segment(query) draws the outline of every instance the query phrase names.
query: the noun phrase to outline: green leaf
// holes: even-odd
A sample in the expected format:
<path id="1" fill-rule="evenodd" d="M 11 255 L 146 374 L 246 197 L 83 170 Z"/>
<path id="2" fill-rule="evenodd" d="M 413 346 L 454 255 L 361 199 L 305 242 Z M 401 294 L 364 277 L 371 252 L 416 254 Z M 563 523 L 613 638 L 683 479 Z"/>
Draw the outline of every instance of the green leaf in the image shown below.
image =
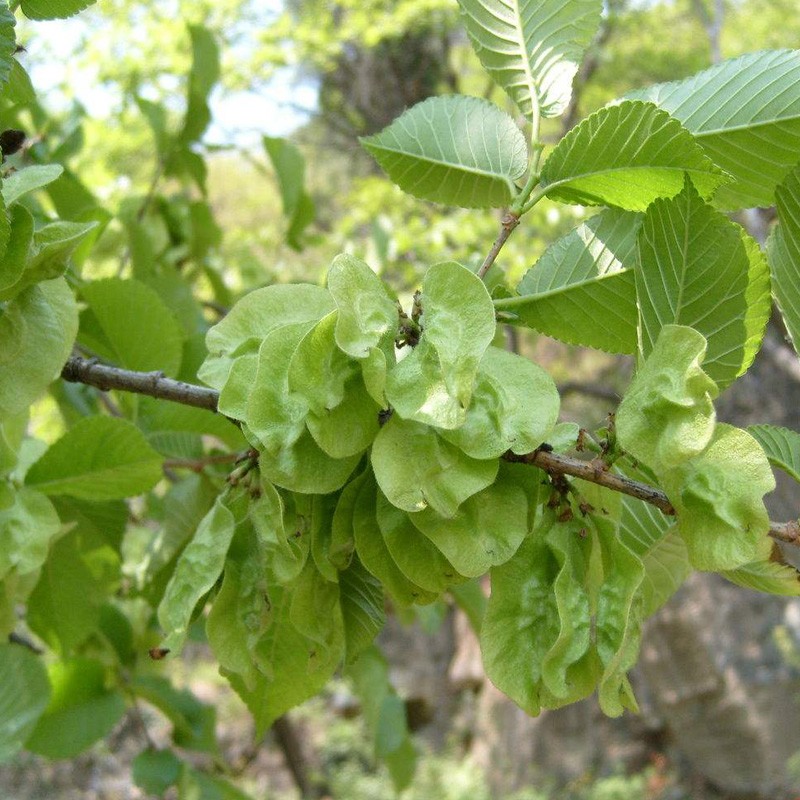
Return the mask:
<path id="1" fill-rule="evenodd" d="M 150 490 L 161 479 L 161 456 L 152 449 L 138 429 L 126 420 L 114 417 L 95 416 L 82 419 L 47 450 L 28 472 L 26 483 L 49 495 L 66 495 L 89 500 L 108 500 L 133 496 Z"/>
<path id="2" fill-rule="evenodd" d="M 173 574 L 178 555 L 213 504 L 218 494 L 218 488 L 202 475 L 192 475 L 170 486 L 163 499 L 163 519 L 160 527 L 154 530 L 150 528 L 129 528 L 123 541 L 124 573 L 130 579 L 132 584 L 147 600 L 151 606 L 156 607 L 163 596 L 167 583 Z"/>
<path id="3" fill-rule="evenodd" d="M 179 787 L 179 800 L 252 800 L 251 796 L 241 791 L 228 781 L 220 777 L 208 774 L 184 764 L 181 775 Z"/>
<path id="4" fill-rule="evenodd" d="M 64 170 L 63 166 L 59 164 L 51 164 L 49 165 L 32 165 L 11 174 L 3 180 L 2 194 L 6 207 L 10 207 L 26 194 L 46 186 L 60 177 Z"/>
<path id="5" fill-rule="evenodd" d="M 283 212 L 286 217 L 291 219 L 297 211 L 303 192 L 305 173 L 305 161 L 299 149 L 288 140 L 280 137 L 262 136 L 262 143 L 274 169 L 283 204 Z"/>
<path id="6" fill-rule="evenodd" d="M 318 668 L 327 668 L 332 662 L 337 664 L 341 655 L 344 641 L 342 616 L 339 604 L 339 584 L 327 581 L 310 558 L 292 587 L 292 594 L 289 618 L 293 626 L 312 643 L 313 649 L 309 650 L 309 658 L 308 669 L 312 671 Z"/>
<path id="7" fill-rule="evenodd" d="M 74 15 L 93 4 L 96 0 L 21 0 L 20 5 L 22 11 L 29 19 L 40 20 L 63 19 Z"/>
<path id="8" fill-rule="evenodd" d="M 208 98 L 213 87 L 220 77 L 220 62 L 219 49 L 211 31 L 200 25 L 188 25 L 191 40 L 193 61 L 188 83 L 188 104 L 183 127 L 180 136 L 180 141 L 188 144 L 200 139 L 211 121 L 211 112 L 208 105 Z"/>
<path id="9" fill-rule="evenodd" d="M 490 567 L 504 563 L 510 559 L 528 533 L 528 504 L 524 492 L 519 486 L 503 481 L 488 487 L 463 502 L 458 510 L 449 518 L 440 515 L 432 508 L 410 515 L 411 522 L 439 549 L 461 576 L 475 577 L 488 571 Z"/>
<path id="10" fill-rule="evenodd" d="M 304 243 L 301 237 L 306 228 L 314 221 L 316 214 L 316 208 L 313 200 L 308 194 L 304 192 L 301 197 L 294 215 L 290 220 L 289 228 L 286 233 L 286 240 L 290 247 L 297 251 L 301 251 L 304 247 Z"/>
<path id="11" fill-rule="evenodd" d="M 125 711 L 125 703 L 121 692 L 106 687 L 106 669 L 100 662 L 86 658 L 81 658 L 51 664 L 48 670 L 52 692 L 49 704 L 26 743 L 26 748 L 34 753 L 56 759 L 72 758 L 109 733 L 122 717 Z"/>
<path id="12" fill-rule="evenodd" d="M 768 536 L 769 518 L 762 497 L 775 488 L 775 481 L 764 451 L 749 433 L 719 422 L 710 443 L 700 455 L 683 463 L 662 478 L 665 490 L 677 513 L 679 531 L 687 545 L 691 562 L 696 569 L 714 571 L 737 569 L 751 562 L 766 560 L 771 550 L 771 540 Z"/>
<path id="13" fill-rule="evenodd" d="M 302 249 L 301 237 L 304 230 L 314 220 L 315 210 L 313 201 L 304 190 L 305 170 L 305 161 L 299 149 L 286 138 L 262 136 L 262 142 L 274 168 L 283 204 L 283 212 L 289 223 L 286 237 L 288 245 L 298 250 Z"/>
<path id="14" fill-rule="evenodd" d="M 635 712 L 639 710 L 626 674 L 638 661 L 643 615 L 643 601 L 640 587 L 645 577 L 645 570 L 640 557 L 619 538 L 616 525 L 608 519 L 597 515 L 593 519 L 601 551 L 604 571 L 603 581 L 598 591 L 595 630 L 597 652 L 603 669 L 598 688 L 598 697 L 602 711 L 610 717 L 620 716 L 626 708 Z"/>
<path id="15" fill-rule="evenodd" d="M 379 430 L 379 416 L 380 407 L 369 393 L 361 375 L 356 375 L 349 380 L 344 387 L 344 394 L 341 402 L 332 409 L 326 409 L 318 413 L 311 411 L 306 419 L 307 427 L 314 440 L 327 455 L 339 459 L 359 455 L 365 451 L 373 441 Z"/>
<path id="16" fill-rule="evenodd" d="M 429 592 L 440 594 L 453 585 L 462 582 L 464 579 L 442 553 L 412 522 L 407 513 L 398 509 L 389 502 L 382 493 L 378 492 L 377 496 L 376 517 L 380 531 L 390 555 L 401 571 L 408 579 Z"/>
<path id="17" fill-rule="evenodd" d="M 716 385 L 700 366 L 707 350 L 703 335 L 688 327 L 668 325 L 662 329 L 648 358 L 644 361 L 621 403 L 616 416 L 616 430 L 621 446 L 635 458 L 648 465 L 659 474 L 701 453 L 712 439 L 716 419 L 713 403 L 718 391 Z"/>
<path id="18" fill-rule="evenodd" d="M 692 327 L 704 335 L 708 343 L 703 368 L 722 390 L 747 370 L 758 350 L 771 309 L 768 270 L 756 243 L 747 248 L 741 228 L 705 203 L 689 182 L 676 198 L 656 200 L 647 211 L 638 237 L 639 263 L 635 273 L 641 320 L 640 354 L 647 358 L 660 331 L 665 325 L 674 324 Z"/>
<path id="19" fill-rule="evenodd" d="M 135 785 L 148 794 L 161 796 L 172 786 L 178 782 L 181 773 L 182 763 L 171 750 L 160 750 L 148 749 L 138 754 L 132 763 L 132 777 Z"/>
<path id="20" fill-rule="evenodd" d="M 8 761 L 22 748 L 50 700 L 50 687 L 47 674 L 40 658 L 21 647 L 3 643 L 0 647 L 0 726 L 0 763 Z"/>
<path id="21" fill-rule="evenodd" d="M 23 487 L 15 491 L 13 504 L 0 510 L 0 579 L 7 577 L 12 572 L 19 575 L 27 575 L 36 572 L 46 560 L 50 542 L 58 533 L 61 527 L 59 518 L 50 500 L 38 492 Z"/>
<path id="22" fill-rule="evenodd" d="M 651 104 L 635 101 L 626 101 L 619 105 L 601 109 L 584 120 L 564 137 L 549 156 L 542 170 L 541 188 L 550 198 L 581 205 L 610 205 L 634 211 L 644 211 L 655 198 L 673 196 L 682 190 L 686 173 L 703 196 L 708 198 L 727 177 L 705 154 L 679 122 Z"/>
<path id="23" fill-rule="evenodd" d="M 87 284 L 81 290 L 89 308 L 81 314 L 80 342 L 98 356 L 124 368 L 140 371 L 160 371 L 172 376 L 177 375 L 182 355 L 183 333 L 178 322 L 155 291 L 141 282 L 131 279 L 109 278 Z"/>
<path id="24" fill-rule="evenodd" d="M 497 475 L 497 460 L 481 460 L 470 458 L 458 448 L 441 439 L 433 429 L 415 422 L 403 420 L 395 415 L 382 427 L 373 444 L 371 460 L 377 482 L 383 492 L 393 505 L 407 511 L 419 511 L 429 506 L 443 516 L 452 518 L 461 504 L 469 497 L 492 483 Z"/>
<path id="25" fill-rule="evenodd" d="M 779 223 L 773 230 L 768 242 L 768 258 L 774 286 L 775 297 L 793 345 L 797 352 L 800 347 L 800 167 L 796 167 L 788 173 L 777 189 L 775 194 Z"/>
<path id="26" fill-rule="evenodd" d="M 338 347 L 334 337 L 339 311 L 334 311 L 324 317 L 306 333 L 297 345 L 289 363 L 288 374 L 289 391 L 301 395 L 307 400 L 309 409 L 319 415 L 335 408 L 344 401 L 345 385 L 351 377 L 359 372 L 357 363 Z"/>
<path id="27" fill-rule="evenodd" d="M 733 583 L 744 588 L 774 595 L 787 596 L 800 596 L 800 572 L 792 565 L 769 560 L 750 563 L 731 571 L 722 571 L 722 576 Z"/>
<path id="28" fill-rule="evenodd" d="M 55 542 L 41 571 L 40 579 L 28 600 L 27 621 L 32 630 L 53 649 L 63 655 L 68 655 L 100 626 L 101 606 L 113 595 L 120 583 L 120 557 L 101 530 L 90 523 L 77 526 Z"/>
<path id="29" fill-rule="evenodd" d="M 635 92 L 629 96 L 655 103 L 683 124 L 690 131 L 709 157 L 734 178 L 733 182 L 721 188 L 714 198 L 714 203 L 725 210 L 772 205 L 774 188 L 797 161 L 800 150 L 800 93 L 796 90 L 800 79 L 800 50 L 780 50 L 752 53 L 720 63 L 687 79 L 653 86 Z"/>
<path id="30" fill-rule="evenodd" d="M 0 83 L 4 84 L 8 83 L 10 75 L 16 62 L 14 56 L 16 49 L 16 39 L 14 30 L 16 22 L 14 15 L 8 8 L 7 3 L 3 3 L 0 7 Z M 8 86 L 4 91 L 8 92 Z"/>
<path id="31" fill-rule="evenodd" d="M 203 752 L 214 753 L 218 750 L 215 735 L 215 723 L 216 713 L 213 706 L 203 703 L 188 689 L 176 689 L 167 679 L 150 675 L 138 674 L 131 680 L 129 686 L 136 696 L 145 700 L 161 711 L 173 725 L 172 736 L 173 742 L 180 747 Z"/>
<path id="32" fill-rule="evenodd" d="M 326 289 L 308 284 L 274 285 L 251 292 L 238 301 L 224 318 L 210 329 L 206 337 L 206 344 L 209 354 L 198 372 L 198 377 L 213 388 L 222 389 L 235 359 L 246 353 L 257 353 L 262 342 L 273 331 L 288 324 L 316 322 L 334 309 L 334 300 Z"/>
<path id="33" fill-rule="evenodd" d="M 800 433 L 783 427 L 762 424 L 750 426 L 746 429 L 763 448 L 770 463 L 774 467 L 781 469 L 800 483 Z"/>
<path id="34" fill-rule="evenodd" d="M 368 468 L 348 482 L 339 495 L 332 518 L 330 547 L 328 556 L 328 560 L 339 570 L 346 570 L 350 563 L 355 548 L 353 526 L 353 516 L 358 495 L 365 481 L 373 478 Z"/>
<path id="35" fill-rule="evenodd" d="M 13 104 L 25 105 L 32 104 L 36 98 L 35 91 L 32 85 L 31 79 L 28 73 L 17 60 L 13 60 L 8 78 L 8 83 L 6 91 L 6 98 Z M 5 43 L 9 42 L 1 33 L 0 36 Z M 2 28 L 2 23 L 0 23 L 0 28 Z"/>
<path id="36" fill-rule="evenodd" d="M 560 115 L 567 108 L 572 92 L 572 83 L 585 50 L 590 43 L 599 25 L 602 5 L 598 0 L 575 0 L 568 4 L 555 0 L 459 0 L 461 16 L 475 51 L 492 78 L 505 90 L 529 120 Z"/>
<path id="37" fill-rule="evenodd" d="M 358 557 L 363 566 L 381 582 L 396 603 L 402 606 L 409 606 L 415 603 L 422 604 L 433 602 L 437 597 L 437 593 L 427 591 L 411 580 L 404 574 L 392 557 L 380 529 L 376 516 L 377 489 L 374 483 L 368 479 L 360 489 L 353 513 L 353 523 L 355 544 Z"/>
<path id="38" fill-rule="evenodd" d="M 398 324 L 398 308 L 386 285 L 364 261 L 348 254 L 340 254 L 335 257 L 328 272 L 327 284 L 338 310 L 335 329 L 336 344 L 344 352 L 354 358 L 365 359 L 389 335 L 393 340 Z"/>
<path id="39" fill-rule="evenodd" d="M 168 128 L 167 111 L 163 104 L 154 102 L 136 94 L 134 101 L 147 122 L 153 134 L 157 151 L 160 157 L 164 158 L 169 155 L 172 143 Z M 134 222 L 133 226 L 138 226 L 138 222 Z"/>
<path id="40" fill-rule="evenodd" d="M 226 675 L 232 686 L 248 707 L 255 719 L 257 735 L 261 736 L 276 719 L 291 708 L 318 693 L 325 685 L 338 665 L 341 649 L 330 651 L 328 660 L 321 664 L 317 652 L 317 645 L 297 630 L 290 620 L 291 592 L 285 588 L 277 586 L 269 588 L 273 612 L 272 623 L 257 645 L 256 656 L 261 662 L 269 665 L 270 676 L 259 675 L 254 689 L 249 691 L 237 674 Z"/>
<path id="41" fill-rule="evenodd" d="M 633 353 L 636 349 L 637 337 L 636 326 L 638 315 L 634 277 L 636 254 L 636 237 L 642 218 L 640 214 L 613 209 L 608 209 L 593 217 L 550 246 L 539 260 L 525 275 L 517 288 L 519 296 L 494 300 L 496 310 L 516 314 L 515 324 L 521 323 L 562 341 L 617 353 Z"/>
<path id="42" fill-rule="evenodd" d="M 206 620 L 206 632 L 209 643 L 221 670 L 240 675 L 245 687 L 254 688 L 258 672 L 258 666 L 253 656 L 253 650 L 270 623 L 270 609 L 262 560 L 256 553 L 250 553 L 251 557 L 237 561 L 229 557 L 225 564 L 224 579 Z"/>
<path id="43" fill-rule="evenodd" d="M 72 293 L 63 278 L 29 287 L 10 301 L 0 313 L 0 341 L 5 342 L 0 356 L 0 419 L 4 419 L 27 408 L 57 376 L 71 352 L 78 325 L 77 307 Z"/>
<path id="44" fill-rule="evenodd" d="M 554 513 L 548 510 L 540 523 L 539 530 L 524 540 L 512 559 L 491 571 L 492 592 L 482 624 L 480 637 L 484 666 L 491 682 L 528 713 L 536 716 L 543 706 L 556 707 L 586 696 L 594 686 L 592 669 L 586 667 L 583 651 L 589 646 L 589 605 L 586 593 L 579 583 L 580 561 L 576 532 L 568 526 L 556 525 L 555 555 L 544 539 L 554 520 Z M 560 692 L 558 698 L 544 685 L 544 661 L 554 646 L 554 650 L 548 665 L 548 685 Z M 561 575 L 562 584 L 556 592 L 554 585 Z"/>
<path id="45" fill-rule="evenodd" d="M 156 449 L 169 436 L 179 437 L 197 443 L 202 435 L 211 436 L 233 450 L 245 449 L 247 443 L 239 429 L 222 416 L 204 409 L 165 402 L 159 399 L 141 396 L 139 400 L 136 421 L 137 425 Z"/>
<path id="46" fill-rule="evenodd" d="M 458 447 L 470 457 L 482 459 L 498 458 L 508 450 L 520 454 L 531 452 L 549 437 L 557 421 L 560 399 L 554 381 L 544 370 L 524 357 L 491 346 L 484 354 L 480 363 L 471 404 L 467 412 L 465 424 L 454 430 L 441 430 L 441 437 Z"/>
<path id="47" fill-rule="evenodd" d="M 220 496 L 213 507 L 203 519 L 193 537 L 179 558 L 174 572 L 158 609 L 158 621 L 166 635 L 161 646 L 176 654 L 182 649 L 196 604 L 213 586 L 222 572 L 227 551 L 233 536 L 235 525 L 234 516 L 225 503 L 224 497 Z"/>
<path id="48" fill-rule="evenodd" d="M 422 199 L 467 208 L 501 207 L 508 204 L 516 193 L 514 182 L 524 174 L 527 166 L 527 150 L 524 137 L 510 116 L 486 100 L 459 95 L 448 95 L 427 99 L 408 110 L 380 133 L 361 139 L 361 143 L 375 158 L 393 182 L 406 192 Z"/>
<path id="49" fill-rule="evenodd" d="M 423 331 L 420 345 L 392 369 L 387 379 L 386 396 L 396 412 L 402 417 L 444 428 L 456 428 L 464 423 L 466 410 L 471 400 L 474 382 L 481 358 L 494 337 L 496 327 L 493 304 L 485 285 L 474 273 L 456 262 L 444 262 L 431 267 L 424 277 L 420 299 L 423 312 L 421 319 Z"/>
<path id="50" fill-rule="evenodd" d="M 688 577 L 692 570 L 684 541 L 678 534 L 673 522 L 652 505 L 636 499 L 625 497 L 622 501 L 622 512 L 619 525 L 619 537 L 621 542 L 641 559 L 645 571 L 641 586 L 643 606 L 641 611 L 644 618 L 654 613 L 672 596 Z"/>
<path id="51" fill-rule="evenodd" d="M 353 681 L 354 689 L 360 700 L 366 723 L 375 738 L 376 755 L 385 761 L 390 772 L 396 791 L 400 792 L 409 785 L 415 772 L 416 753 L 409 733 L 405 710 L 389 680 L 389 669 L 385 659 L 376 647 L 371 647 L 362 654 L 359 659 L 348 668 L 348 674 Z"/>
<path id="52" fill-rule="evenodd" d="M 89 233 L 97 227 L 98 222 L 88 222 L 84 223 L 59 221 L 41 227 L 33 233 L 23 273 L 10 290 L 16 293 L 32 284 L 60 277 L 67 269 L 70 257 Z M 23 245 L 24 241 L 14 242 L 15 246 Z M 23 237 L 27 231 L 22 230 Z"/>
<path id="53" fill-rule="evenodd" d="M 340 595 L 339 599 L 344 628 L 345 646 L 344 661 L 346 665 L 352 664 L 371 644 L 385 624 L 384 597 L 381 583 L 366 570 L 356 556 L 339 576 Z"/>
<path id="54" fill-rule="evenodd" d="M 17 293 L 17 288 L 25 288 L 20 281 L 25 271 L 33 238 L 34 220 L 28 209 L 21 205 L 17 205 L 10 211 L 10 234 L 0 264 L 0 299 L 5 299 Z"/>
<path id="55" fill-rule="evenodd" d="M 297 504 L 291 502 L 285 503 L 273 485 L 262 478 L 259 485 L 260 495 L 252 501 L 250 508 L 250 518 L 258 539 L 259 545 L 265 552 L 269 573 L 274 580 L 283 585 L 287 584 L 294 580 L 303 568 L 310 550 L 311 533 L 304 517 L 297 508 Z"/>

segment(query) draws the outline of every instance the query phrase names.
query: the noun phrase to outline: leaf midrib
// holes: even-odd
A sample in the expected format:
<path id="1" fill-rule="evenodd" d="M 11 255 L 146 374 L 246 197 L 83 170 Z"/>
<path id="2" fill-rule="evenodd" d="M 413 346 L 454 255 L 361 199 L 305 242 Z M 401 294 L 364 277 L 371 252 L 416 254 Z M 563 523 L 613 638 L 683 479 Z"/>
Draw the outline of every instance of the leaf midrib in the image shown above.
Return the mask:
<path id="1" fill-rule="evenodd" d="M 692 135 L 696 139 L 700 140 L 707 137 L 743 131 L 750 131 L 784 122 L 793 122 L 800 121 L 800 113 L 789 116 L 772 118 L 755 123 L 735 125 L 729 127 L 706 129 L 708 130 L 694 130 L 686 126 L 686 123 L 677 118 Z M 672 114 L 675 112 L 667 112 Z"/>
<path id="2" fill-rule="evenodd" d="M 585 278 L 575 282 L 546 290 L 542 292 L 530 293 L 511 298 L 505 298 L 499 299 L 494 302 L 495 307 L 509 308 L 515 306 L 510 301 L 514 301 L 528 299 L 544 299 L 575 290 L 623 275 L 633 273 L 633 270 L 629 268 L 625 268 L 612 272 L 608 272 L 604 275 Z"/>
<path id="3" fill-rule="evenodd" d="M 406 150 L 401 150 L 373 143 L 369 143 L 369 147 L 402 156 L 406 158 L 459 170 L 465 172 L 485 177 L 489 177 L 509 184 L 513 184 L 513 179 L 519 176 L 513 176 L 509 173 L 492 172 L 483 170 L 478 167 L 471 167 L 458 162 L 445 161 L 414 153 L 410 153 Z"/>
<path id="4" fill-rule="evenodd" d="M 642 166 L 631 165 L 602 169 L 592 172 L 584 172 L 550 183 L 542 185 L 542 190 L 546 193 L 553 189 L 562 187 L 586 178 L 592 178 L 596 176 L 635 171 L 650 170 L 666 171 L 684 173 L 696 173 L 721 178 L 725 177 L 727 173 L 717 167 L 719 171 L 697 167 L 658 165 L 640 165 Z M 712 166 L 718 166 L 712 162 Z"/>
<path id="5" fill-rule="evenodd" d="M 101 470 L 88 472 L 79 473 L 71 476 L 61 477 L 41 482 L 31 483 L 30 486 L 42 491 L 49 487 L 57 486 L 61 484 L 68 484 L 76 482 L 83 482 L 87 480 L 95 481 L 110 477 L 125 471 L 132 467 L 140 467 L 144 465 L 160 463 L 160 458 L 149 457 L 149 458 L 117 464 L 111 467 L 107 467 Z"/>

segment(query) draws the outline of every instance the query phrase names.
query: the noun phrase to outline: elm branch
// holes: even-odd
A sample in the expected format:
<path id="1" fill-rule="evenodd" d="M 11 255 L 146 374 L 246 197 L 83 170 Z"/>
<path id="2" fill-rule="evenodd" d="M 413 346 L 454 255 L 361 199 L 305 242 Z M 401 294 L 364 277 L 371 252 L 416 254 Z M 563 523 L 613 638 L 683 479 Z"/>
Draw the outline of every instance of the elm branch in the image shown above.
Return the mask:
<path id="1" fill-rule="evenodd" d="M 82 383 L 107 391 L 113 389 L 132 392 L 217 412 L 219 393 L 215 390 L 167 378 L 160 372 L 137 372 L 101 364 L 95 360 L 72 356 L 62 370 L 62 379 Z M 504 458 L 509 461 L 534 465 L 551 475 L 566 475 L 579 478 L 652 504 L 668 515 L 675 515 L 675 510 L 664 492 L 657 488 L 611 472 L 605 463 L 598 459 L 587 461 L 538 449 L 525 455 L 506 453 Z M 800 546 L 800 521 L 793 520 L 786 522 L 770 522 L 769 536 L 780 542 Z"/>

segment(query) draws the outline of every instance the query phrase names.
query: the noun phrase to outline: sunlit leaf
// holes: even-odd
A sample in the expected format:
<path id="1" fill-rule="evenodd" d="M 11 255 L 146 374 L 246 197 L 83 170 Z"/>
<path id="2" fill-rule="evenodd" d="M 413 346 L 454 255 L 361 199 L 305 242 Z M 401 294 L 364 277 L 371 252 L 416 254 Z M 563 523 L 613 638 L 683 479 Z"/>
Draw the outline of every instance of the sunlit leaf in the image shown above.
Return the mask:
<path id="1" fill-rule="evenodd" d="M 513 313 L 519 322 L 565 342 L 598 348 L 609 352 L 634 353 L 636 348 L 636 327 L 638 315 L 633 270 L 636 258 L 636 237 L 642 218 L 640 214 L 610 208 L 593 217 L 550 246 L 539 260 L 525 275 L 516 289 L 520 296 L 494 300 L 496 310 Z"/>
<path id="2" fill-rule="evenodd" d="M 407 511 L 419 511 L 429 506 L 445 517 L 452 517 L 464 500 L 492 483 L 497 473 L 497 460 L 480 460 L 469 457 L 459 449 L 440 438 L 432 428 L 394 416 L 379 432 L 373 445 L 371 460 L 376 479 L 382 491 L 395 506 Z"/>
<path id="3" fill-rule="evenodd" d="M 361 143 L 375 158 L 391 179 L 405 191 L 419 198 L 467 208 L 498 207 L 508 204 L 516 192 L 514 181 L 522 176 L 528 166 L 525 139 L 511 117 L 488 101 L 460 95 L 447 95 L 430 98 L 412 107 L 381 132 L 361 139 Z"/>
<path id="4" fill-rule="evenodd" d="M 108 734 L 125 713 L 125 701 L 119 690 L 106 687 L 106 668 L 98 661 L 84 658 L 52 663 L 48 670 L 52 693 L 47 707 L 37 723 L 26 743 L 26 748 L 32 752 L 52 758 L 71 758 Z"/>
<path id="5" fill-rule="evenodd" d="M 715 204 L 726 210 L 747 207 L 772 205 L 774 188 L 797 161 L 800 150 L 800 93 L 796 90 L 800 79 L 800 50 L 779 50 L 753 53 L 725 61 L 686 79 L 652 86 L 635 92 L 628 96 L 656 103 L 689 130 L 711 159 L 734 178 L 733 182 L 720 188 L 714 199 Z"/>
<path id="6" fill-rule="evenodd" d="M 653 200 L 660 197 L 672 197 L 682 190 L 687 172 L 703 197 L 709 197 L 726 179 L 724 173 L 709 159 L 680 123 L 652 104 L 635 101 L 627 101 L 622 104 L 601 109 L 584 120 L 562 139 L 547 159 L 542 170 L 541 185 L 550 197 L 566 202 L 584 205 L 609 205 L 634 211 L 644 211 Z"/>
<path id="7" fill-rule="evenodd" d="M 722 390 L 746 371 L 758 351 L 771 310 L 768 270 L 756 242 L 747 241 L 741 228 L 705 203 L 688 182 L 682 193 L 673 199 L 657 199 L 647 211 L 638 236 L 639 263 L 635 271 L 641 321 L 640 353 L 647 358 L 664 324 L 688 325 L 706 336 L 707 346 L 703 368 Z"/>
<path id="8" fill-rule="evenodd" d="M 19 646 L 2 643 L 0 647 L 0 726 L 0 763 L 8 761 L 22 748 L 50 700 L 50 687 L 46 671 L 40 657 Z"/>
<path id="9" fill-rule="evenodd" d="M 147 442 L 139 430 L 127 420 L 113 417 L 95 416 L 81 420 L 47 450 L 28 472 L 26 483 L 49 495 L 68 495 L 89 500 L 107 500 L 128 497 L 149 491 L 161 477 L 161 457 Z"/>
<path id="10" fill-rule="evenodd" d="M 573 80 L 585 49 L 591 41 L 600 22 L 602 3 L 597 0 L 576 0 L 567 4 L 557 0 L 459 0 L 462 18 L 478 57 L 494 79 L 509 95 L 529 120 L 562 114 L 570 100 Z"/>

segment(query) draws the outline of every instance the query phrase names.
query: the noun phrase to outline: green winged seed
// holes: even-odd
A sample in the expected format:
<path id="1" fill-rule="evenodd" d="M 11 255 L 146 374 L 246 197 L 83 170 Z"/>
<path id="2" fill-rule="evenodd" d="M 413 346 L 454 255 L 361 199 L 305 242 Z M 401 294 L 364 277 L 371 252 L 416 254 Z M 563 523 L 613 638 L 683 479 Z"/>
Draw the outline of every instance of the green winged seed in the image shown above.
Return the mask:
<path id="1" fill-rule="evenodd" d="M 392 505 L 381 492 L 378 492 L 376 514 L 378 525 L 389 553 L 405 576 L 424 589 L 439 594 L 453 585 L 465 580 L 435 545 L 415 527 L 408 514 Z"/>
<path id="2" fill-rule="evenodd" d="M 457 428 L 464 422 L 480 360 L 494 337 L 496 325 L 493 302 L 483 282 L 468 269 L 454 262 L 444 262 L 431 267 L 423 280 L 421 296 L 423 333 L 420 345 L 389 372 L 385 395 L 400 416 L 444 428 Z"/>
<path id="3" fill-rule="evenodd" d="M 559 394 L 551 377 L 542 368 L 523 357 L 491 346 L 484 354 L 479 366 L 473 397 L 463 425 L 455 430 L 442 430 L 440 435 L 472 457 L 484 459 L 497 458 L 508 450 L 521 454 L 531 452 L 550 436 L 557 421 L 560 403 Z"/>
<path id="4" fill-rule="evenodd" d="M 528 498 L 524 489 L 512 481 L 501 480 L 464 501 L 454 515 L 445 517 L 431 508 L 409 515 L 411 521 L 444 555 L 461 575 L 468 577 L 476 577 L 485 573 L 492 567 L 508 561 L 514 554 L 529 531 Z"/>
<path id="5" fill-rule="evenodd" d="M 756 440 L 745 431 L 719 422 L 709 445 L 702 453 L 663 475 L 664 488 L 677 513 L 678 529 L 687 546 L 691 563 L 696 569 L 713 571 L 734 570 L 749 563 L 768 559 L 773 541 L 768 536 L 770 524 L 762 497 L 775 488 L 775 481 L 765 453 Z"/>
<path id="6" fill-rule="evenodd" d="M 559 564 L 540 536 L 532 536 L 525 539 L 513 558 L 502 566 L 495 567 L 491 572 L 492 591 L 481 627 L 480 640 L 484 666 L 492 683 L 529 714 L 538 715 L 542 707 L 543 678 L 542 669 L 543 660 L 558 636 L 560 627 L 553 584 L 559 570 Z"/>
<path id="7" fill-rule="evenodd" d="M 716 418 L 713 403 L 718 391 L 715 383 L 703 370 L 701 366 L 706 350 L 706 339 L 694 329 L 683 326 L 667 325 L 662 329 L 650 355 L 643 363 L 620 405 L 616 418 L 616 429 L 621 446 L 635 458 L 650 466 L 657 474 L 674 467 L 703 451 L 713 435 Z"/>
<path id="8" fill-rule="evenodd" d="M 300 342 L 313 325 L 313 320 L 283 326 L 275 329 L 263 339 L 258 350 L 257 370 L 249 386 L 242 389 L 248 391 L 245 421 L 248 427 L 268 454 L 274 454 L 291 445 L 303 434 L 308 410 L 308 402 L 305 397 L 291 392 L 289 388 L 288 371 L 293 354 Z M 232 366 L 229 374 L 236 375 Z M 247 355 L 238 359 L 245 360 Z"/>
<path id="9" fill-rule="evenodd" d="M 226 555 L 233 536 L 235 526 L 234 515 L 226 505 L 224 496 L 220 496 L 201 522 L 195 534 L 179 558 L 158 610 L 158 620 L 166 635 L 161 646 L 175 654 L 179 653 L 186 639 L 190 622 L 197 602 L 213 587 L 223 570 Z"/>
<path id="10" fill-rule="evenodd" d="M 397 604 L 404 606 L 415 604 L 422 605 L 436 601 L 438 594 L 424 589 L 405 575 L 393 559 L 381 533 L 376 515 L 377 486 L 368 479 L 360 489 L 353 512 L 353 523 L 356 551 L 360 561 L 366 569 L 380 581 Z"/>
<path id="11" fill-rule="evenodd" d="M 345 386 L 349 379 L 360 372 L 358 364 L 338 347 L 334 337 L 339 311 L 334 311 L 321 319 L 315 326 L 310 329 L 298 344 L 289 362 L 288 377 L 289 391 L 305 397 L 310 410 L 317 414 L 334 409 L 344 400 Z"/>
<path id="12" fill-rule="evenodd" d="M 372 351 L 387 334 L 394 336 L 398 323 L 398 311 L 396 300 L 391 297 L 386 285 L 364 261 L 348 254 L 340 254 L 335 257 L 328 273 L 328 288 L 334 298 L 339 313 L 335 328 L 336 343 L 342 351 L 354 358 L 363 359 L 368 357 Z"/>
<path id="13" fill-rule="evenodd" d="M 198 373 L 199 378 L 214 388 L 221 389 L 234 360 L 243 353 L 256 352 L 267 335 L 276 329 L 289 324 L 316 322 L 335 308 L 333 298 L 327 290 L 317 286 L 306 284 L 274 285 L 251 292 L 238 301 L 224 318 L 209 330 L 206 336 L 208 355 Z"/>
<path id="14" fill-rule="evenodd" d="M 381 429 L 373 444 L 371 460 L 376 479 L 382 491 L 395 506 L 406 511 L 419 511 L 429 506 L 445 517 L 453 517 L 462 503 L 468 498 L 493 483 L 498 471 L 497 460 L 481 460 L 470 458 L 458 448 L 441 439 L 433 429 L 415 422 L 404 420 L 395 415 Z"/>

